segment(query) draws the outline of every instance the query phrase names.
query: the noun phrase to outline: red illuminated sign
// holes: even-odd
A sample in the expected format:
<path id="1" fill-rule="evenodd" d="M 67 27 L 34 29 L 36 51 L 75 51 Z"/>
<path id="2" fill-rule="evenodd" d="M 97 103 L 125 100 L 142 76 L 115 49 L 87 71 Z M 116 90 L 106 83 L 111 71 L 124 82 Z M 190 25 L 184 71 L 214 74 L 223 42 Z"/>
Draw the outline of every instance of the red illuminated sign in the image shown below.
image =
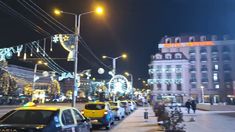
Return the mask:
<path id="1" fill-rule="evenodd" d="M 216 44 L 212 41 L 205 41 L 201 42 L 193 42 L 179 43 L 167 43 L 161 44 L 160 43 L 161 47 L 167 48 L 176 47 L 188 47 L 203 46 L 213 46 Z"/>

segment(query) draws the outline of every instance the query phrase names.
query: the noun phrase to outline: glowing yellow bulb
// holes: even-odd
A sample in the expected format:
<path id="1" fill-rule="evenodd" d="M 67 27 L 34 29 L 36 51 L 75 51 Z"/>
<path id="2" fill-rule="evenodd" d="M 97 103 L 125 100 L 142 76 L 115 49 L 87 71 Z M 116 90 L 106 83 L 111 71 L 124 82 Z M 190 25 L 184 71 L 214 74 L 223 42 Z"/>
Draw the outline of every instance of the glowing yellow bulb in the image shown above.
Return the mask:
<path id="1" fill-rule="evenodd" d="M 56 15 L 61 15 L 61 11 L 59 9 L 55 9 L 54 12 Z"/>
<path id="2" fill-rule="evenodd" d="M 96 13 L 99 14 L 103 14 L 103 8 L 99 7 L 96 8 Z"/>
<path id="3" fill-rule="evenodd" d="M 126 54 L 122 54 L 122 58 L 125 58 L 123 59 L 127 58 L 127 55 Z"/>

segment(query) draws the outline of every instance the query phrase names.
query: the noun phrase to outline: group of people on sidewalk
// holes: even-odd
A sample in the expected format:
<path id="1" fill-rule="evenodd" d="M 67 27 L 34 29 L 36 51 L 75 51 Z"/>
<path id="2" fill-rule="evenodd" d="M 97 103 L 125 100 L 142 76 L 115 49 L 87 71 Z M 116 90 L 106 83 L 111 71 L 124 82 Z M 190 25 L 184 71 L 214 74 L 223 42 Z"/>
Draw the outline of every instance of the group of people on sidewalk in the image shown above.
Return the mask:
<path id="1" fill-rule="evenodd" d="M 188 114 L 190 114 L 190 109 L 192 109 L 194 114 L 196 113 L 196 111 L 197 105 L 195 100 L 191 100 L 189 98 L 185 104 L 185 106 L 187 109 Z"/>

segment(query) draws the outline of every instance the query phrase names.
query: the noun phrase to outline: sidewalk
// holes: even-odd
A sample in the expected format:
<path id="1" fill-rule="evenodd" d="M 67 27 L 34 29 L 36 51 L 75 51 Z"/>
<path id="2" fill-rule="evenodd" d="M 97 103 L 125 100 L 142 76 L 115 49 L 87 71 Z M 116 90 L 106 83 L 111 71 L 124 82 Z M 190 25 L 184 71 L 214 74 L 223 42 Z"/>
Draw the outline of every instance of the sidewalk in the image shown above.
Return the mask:
<path id="1" fill-rule="evenodd" d="M 152 107 L 140 107 L 135 111 L 119 124 L 110 131 L 111 132 L 162 132 L 160 126 L 157 125 L 157 116 L 156 118 L 152 109 Z M 146 108 L 148 112 L 148 118 L 146 121 L 144 118 L 144 114 Z"/>
<path id="2" fill-rule="evenodd" d="M 198 110 L 197 109 L 196 114 L 192 114 L 192 110 L 190 114 L 187 113 L 185 109 L 182 109 L 184 121 L 183 124 L 185 124 L 186 132 L 234 132 L 235 130 L 235 126 L 233 122 L 235 122 L 235 117 L 231 116 L 224 116 L 227 114 L 235 115 L 235 112 L 233 111 L 204 111 Z M 190 121 L 193 117 L 194 121 Z"/>

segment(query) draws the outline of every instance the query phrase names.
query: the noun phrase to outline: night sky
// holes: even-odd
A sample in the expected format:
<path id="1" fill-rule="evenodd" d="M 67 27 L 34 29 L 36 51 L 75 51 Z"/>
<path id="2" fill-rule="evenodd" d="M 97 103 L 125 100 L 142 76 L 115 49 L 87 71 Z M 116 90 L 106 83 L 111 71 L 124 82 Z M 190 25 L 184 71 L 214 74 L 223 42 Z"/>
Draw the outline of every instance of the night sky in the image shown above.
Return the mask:
<path id="1" fill-rule="evenodd" d="M 36 4 L 49 14 L 72 30 L 74 30 L 74 17 L 65 14 L 59 17 L 53 15 L 53 9 L 58 8 L 64 11 L 76 13 L 77 14 L 93 10 L 95 5 L 102 5 L 105 9 L 105 13 L 102 17 L 92 14 L 82 16 L 81 23 L 81 35 L 87 44 L 94 53 L 98 57 L 107 65 L 111 68 L 112 64 L 112 60 L 102 60 L 101 56 L 106 55 L 112 57 L 116 57 L 120 55 L 124 52 L 128 54 L 128 60 L 123 60 L 119 59 L 117 62 L 117 72 L 122 74 L 125 70 L 131 72 L 137 82 L 137 78 L 148 79 L 148 65 L 150 62 L 150 56 L 157 52 L 157 45 L 163 36 L 195 35 L 209 35 L 214 34 L 218 35 L 227 34 L 234 34 L 235 30 L 235 0 L 49 0 L 19 0 L 0 0 L 0 47 L 8 47 L 22 44 L 47 37 L 51 35 L 64 32 L 60 30 L 51 24 L 56 30 L 44 23 L 39 17 L 36 17 L 23 6 L 22 3 L 27 7 L 36 7 L 32 2 Z M 97 68 L 102 67 L 107 71 L 109 70 L 101 64 L 81 45 L 79 45 L 79 51 L 81 55 L 79 58 L 79 70 L 92 69 L 93 76 L 100 78 L 110 78 L 111 76 L 106 73 L 103 75 L 97 75 Z M 50 35 L 38 33 L 27 23 L 21 20 L 3 7 L 3 2 L 31 21 L 50 33 Z M 54 45 L 54 52 L 49 53 L 47 45 L 48 54 L 52 57 L 65 58 L 67 54 L 59 45 Z M 56 60 L 57 63 L 69 71 L 73 71 L 73 63 L 65 60 Z M 15 57 L 10 60 L 10 64 L 15 64 L 22 65 L 33 68 L 34 62 L 27 62 L 17 61 Z"/>

